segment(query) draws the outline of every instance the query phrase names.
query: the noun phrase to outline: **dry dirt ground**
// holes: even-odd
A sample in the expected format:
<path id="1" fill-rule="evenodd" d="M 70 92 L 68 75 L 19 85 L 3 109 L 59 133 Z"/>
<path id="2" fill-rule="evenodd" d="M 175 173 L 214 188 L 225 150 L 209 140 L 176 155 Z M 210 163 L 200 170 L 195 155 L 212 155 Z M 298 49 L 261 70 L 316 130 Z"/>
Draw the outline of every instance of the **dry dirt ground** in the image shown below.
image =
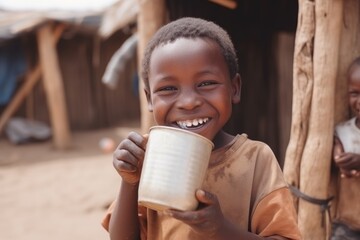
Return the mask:
<path id="1" fill-rule="evenodd" d="M 101 130 L 72 133 L 72 149 L 64 151 L 54 150 L 51 140 L 43 143 L 30 143 L 18 146 L 11 144 L 4 135 L 0 139 L 0 239 L 10 240 L 96 240 L 109 239 L 106 231 L 101 227 L 100 222 L 108 205 L 115 198 L 119 185 L 119 177 L 112 166 L 112 152 L 104 153 L 99 147 L 99 140 L 104 137 L 111 138 L 117 143 L 132 130 L 138 130 L 138 125 L 129 125 L 123 127 Z"/>

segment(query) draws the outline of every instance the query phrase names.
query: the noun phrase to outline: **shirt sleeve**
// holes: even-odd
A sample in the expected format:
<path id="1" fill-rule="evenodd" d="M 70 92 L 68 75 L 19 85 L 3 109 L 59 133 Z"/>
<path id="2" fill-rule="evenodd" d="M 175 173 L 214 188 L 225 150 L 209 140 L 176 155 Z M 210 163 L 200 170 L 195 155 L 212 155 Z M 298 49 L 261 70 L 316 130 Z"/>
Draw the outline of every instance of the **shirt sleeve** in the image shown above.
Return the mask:
<path id="1" fill-rule="evenodd" d="M 145 207 L 141 206 L 138 207 L 138 212 L 140 227 L 140 231 L 141 239 L 147 239 L 147 210 Z M 112 213 L 114 209 L 116 204 L 116 200 L 114 200 L 108 208 L 101 222 L 101 224 L 107 232 L 108 230 L 109 232 L 109 225 Z"/>
<path id="2" fill-rule="evenodd" d="M 297 215 L 294 206 L 293 200 L 290 192 L 287 187 L 283 187 L 272 192 L 265 196 L 257 205 L 251 221 L 251 228 L 252 232 L 256 233 L 261 236 L 266 237 L 272 237 L 278 239 L 284 239 L 301 240 L 301 235 L 297 223 Z"/>
<path id="3" fill-rule="evenodd" d="M 111 214 L 114 208 L 116 200 L 111 203 L 111 204 L 108 208 L 101 222 L 101 224 L 107 232 L 109 229 L 109 224 L 111 216 Z"/>

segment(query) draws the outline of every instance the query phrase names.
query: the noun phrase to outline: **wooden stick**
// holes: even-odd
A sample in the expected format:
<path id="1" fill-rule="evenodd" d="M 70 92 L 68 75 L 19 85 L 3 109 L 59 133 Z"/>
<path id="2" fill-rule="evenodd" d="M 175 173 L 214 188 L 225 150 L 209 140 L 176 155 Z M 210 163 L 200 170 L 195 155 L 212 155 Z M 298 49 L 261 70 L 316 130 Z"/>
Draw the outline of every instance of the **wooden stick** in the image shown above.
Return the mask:
<path id="1" fill-rule="evenodd" d="M 0 133 L 1 133 L 7 122 L 16 111 L 21 104 L 25 98 L 31 91 L 40 78 L 41 74 L 41 68 L 39 64 L 37 64 L 34 69 L 30 71 L 30 73 L 26 76 L 24 84 L 21 87 L 8 105 L 2 114 L 0 120 Z"/>
<path id="2" fill-rule="evenodd" d="M 140 8 L 139 10 L 137 23 L 138 25 L 138 33 L 139 37 L 138 46 L 139 72 L 141 72 L 141 63 L 143 59 L 144 49 L 146 45 L 150 39 L 154 34 L 166 21 L 166 8 L 164 0 L 138 0 Z M 141 116 L 141 126 L 142 132 L 146 133 L 151 126 L 155 124 L 153 116 L 148 110 L 148 106 L 145 94 L 144 93 L 144 87 L 143 82 L 140 78 L 139 87 L 140 104 Z"/>
<path id="3" fill-rule="evenodd" d="M 286 180 L 289 184 L 299 188 L 300 174 L 300 165 L 308 130 L 311 102 L 313 87 L 313 44 L 315 32 L 315 6 L 314 2 L 303 0 L 305 1 L 299 1 L 299 9 L 298 24 L 295 43 L 293 73 L 293 95 L 292 116 L 291 133 L 289 143 L 286 152 L 284 167 L 284 175 Z M 295 205 L 297 208 L 297 198 L 294 198 Z"/>
<path id="4" fill-rule="evenodd" d="M 208 0 L 210 1 L 218 4 L 228 8 L 231 9 L 235 9 L 237 6 L 237 2 L 232 0 Z"/>
<path id="5" fill-rule="evenodd" d="M 34 69 L 30 71 L 25 78 L 25 82 L 18 91 L 6 108 L 2 114 L 0 118 L 0 134 L 7 122 L 20 106 L 26 97 L 31 91 L 41 76 L 41 69 L 40 64 L 37 64 Z M 54 32 L 54 39 L 53 37 L 54 44 L 56 44 L 61 36 L 65 28 L 65 24 L 58 24 L 55 29 Z"/>
<path id="6" fill-rule="evenodd" d="M 332 149 L 334 125 L 334 111 L 335 87 L 338 65 L 340 41 L 343 17 L 343 0 L 316 0 L 315 5 L 316 27 L 314 43 L 314 83 L 309 121 L 309 128 L 303 155 L 301 160 L 300 183 L 300 191 L 314 198 L 323 199 L 328 198 L 328 189 L 330 178 L 330 172 Z M 329 233 L 330 228 L 326 213 L 322 215 L 320 206 L 301 199 L 299 201 L 298 221 L 303 239 L 307 239 L 326 240 Z"/>
<path id="7" fill-rule="evenodd" d="M 54 36 L 50 24 L 47 24 L 40 28 L 37 33 L 38 44 L 40 60 L 43 72 L 43 80 L 50 114 L 50 118 L 53 131 L 53 138 L 54 144 L 57 149 L 65 149 L 70 147 L 70 129 L 68 121 L 67 110 L 64 89 L 60 70 L 58 60 Z"/>

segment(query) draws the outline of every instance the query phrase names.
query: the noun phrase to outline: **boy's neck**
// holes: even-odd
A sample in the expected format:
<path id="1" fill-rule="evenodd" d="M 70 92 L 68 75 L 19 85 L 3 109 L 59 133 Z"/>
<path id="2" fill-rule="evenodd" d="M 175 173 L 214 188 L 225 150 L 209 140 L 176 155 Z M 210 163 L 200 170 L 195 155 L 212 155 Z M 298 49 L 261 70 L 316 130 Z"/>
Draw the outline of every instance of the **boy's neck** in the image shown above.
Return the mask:
<path id="1" fill-rule="evenodd" d="M 215 145 L 214 149 L 217 149 L 222 147 L 226 145 L 231 142 L 234 138 L 236 136 L 234 136 L 230 134 L 225 132 L 226 131 L 221 130 L 215 137 L 213 140 L 214 145 Z"/>

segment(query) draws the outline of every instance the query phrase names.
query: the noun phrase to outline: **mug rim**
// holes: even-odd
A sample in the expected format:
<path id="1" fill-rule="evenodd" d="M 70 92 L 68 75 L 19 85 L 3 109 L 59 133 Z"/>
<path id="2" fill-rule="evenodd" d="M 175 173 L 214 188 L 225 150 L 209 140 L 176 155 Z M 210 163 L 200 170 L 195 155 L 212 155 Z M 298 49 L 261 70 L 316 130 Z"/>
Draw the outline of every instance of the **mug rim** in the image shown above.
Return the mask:
<path id="1" fill-rule="evenodd" d="M 204 140 L 211 144 L 213 150 L 214 146 L 214 143 L 212 141 L 205 137 L 199 134 L 192 132 L 191 131 L 179 128 L 167 126 L 163 126 L 157 125 L 159 126 L 154 126 L 150 127 L 149 132 L 151 132 L 151 130 L 158 129 L 166 129 L 180 132 L 193 135 L 203 139 Z"/>

